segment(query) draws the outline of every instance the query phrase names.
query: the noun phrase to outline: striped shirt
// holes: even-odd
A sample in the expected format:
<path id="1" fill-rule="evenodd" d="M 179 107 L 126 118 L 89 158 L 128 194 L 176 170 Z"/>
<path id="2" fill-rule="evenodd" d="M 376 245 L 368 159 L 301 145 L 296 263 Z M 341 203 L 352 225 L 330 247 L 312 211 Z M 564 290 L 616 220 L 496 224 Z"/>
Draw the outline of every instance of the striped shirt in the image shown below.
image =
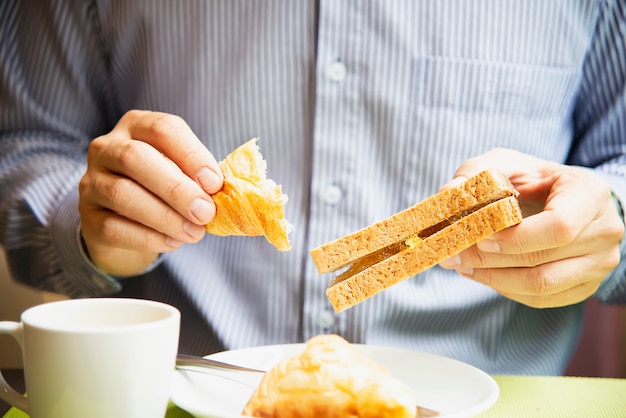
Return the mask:
<path id="1" fill-rule="evenodd" d="M 324 293 L 331 276 L 318 274 L 307 253 L 310 249 L 398 212 L 437 191 L 464 160 L 495 147 L 512 148 L 544 159 L 590 167 L 605 177 L 621 200 L 626 202 L 626 11 L 623 1 L 465 0 L 296 1 L 6 0 L 0 1 L 0 233 L 14 278 L 30 285 L 76 297 L 104 296 L 131 289 L 144 296 L 186 306 L 182 316 L 198 318 L 183 327 L 182 350 L 203 354 L 222 349 L 302 341 L 320 333 L 338 333 L 352 342 L 401 347 L 453 357 L 492 373 L 562 374 L 579 335 L 583 312 L 582 304 L 555 309 L 533 309 L 502 297 L 491 289 L 437 267 L 405 281 L 343 313 L 335 315 Z M 257 136 L 270 173 L 289 197 L 285 215 L 296 229 L 290 236 L 292 251 L 281 254 L 262 238 L 206 236 L 202 241 L 162 256 L 159 263 L 141 277 L 117 280 L 98 271 L 83 253 L 78 239 L 77 184 L 84 170 L 89 140 L 110 130 L 125 111 L 137 108 L 180 114 L 219 160 L 248 139 Z M 595 296 L 604 301 L 626 301 L 625 262 L 605 280 Z"/>

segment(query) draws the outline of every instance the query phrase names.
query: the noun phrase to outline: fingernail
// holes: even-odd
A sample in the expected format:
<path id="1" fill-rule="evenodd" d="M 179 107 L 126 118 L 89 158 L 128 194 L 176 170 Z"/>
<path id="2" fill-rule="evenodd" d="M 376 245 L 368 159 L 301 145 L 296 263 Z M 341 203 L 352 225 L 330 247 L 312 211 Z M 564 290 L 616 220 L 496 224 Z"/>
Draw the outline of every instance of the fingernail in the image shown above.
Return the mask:
<path id="1" fill-rule="evenodd" d="M 440 263 L 441 266 L 447 268 L 453 268 L 460 265 L 462 261 L 460 255 L 456 255 L 451 257 L 445 260 Z"/>
<path id="2" fill-rule="evenodd" d="M 167 236 L 165 240 L 165 244 L 170 247 L 173 248 L 178 248 L 183 244 L 182 242 L 168 236 Z"/>
<path id="3" fill-rule="evenodd" d="M 204 224 L 208 223 L 213 216 L 215 212 L 215 208 L 213 204 L 203 199 L 197 198 L 191 203 L 190 210 L 193 215 L 198 221 L 199 223 Z"/>
<path id="4" fill-rule="evenodd" d="M 501 251 L 499 244 L 495 241 L 491 239 L 486 239 L 481 241 L 480 241 L 476 244 L 478 249 L 482 251 L 487 252 L 497 253 Z"/>
<path id="5" fill-rule="evenodd" d="M 202 187 L 206 190 L 211 190 L 215 189 L 220 182 L 220 178 L 216 172 L 206 167 L 202 167 L 197 174 L 197 180 Z"/>
<path id="6" fill-rule="evenodd" d="M 197 239 L 202 238 L 205 232 L 205 227 L 203 226 L 194 224 L 188 221 L 184 221 L 183 225 L 183 229 L 185 233 L 186 233 L 191 237 L 195 239 Z"/>

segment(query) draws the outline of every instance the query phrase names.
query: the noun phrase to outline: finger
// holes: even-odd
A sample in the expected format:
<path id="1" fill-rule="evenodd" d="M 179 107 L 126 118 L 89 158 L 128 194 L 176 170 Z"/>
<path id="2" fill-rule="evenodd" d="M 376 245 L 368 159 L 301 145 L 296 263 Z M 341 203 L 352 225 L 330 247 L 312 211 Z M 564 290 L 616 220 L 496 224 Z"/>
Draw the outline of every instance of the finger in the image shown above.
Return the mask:
<path id="1" fill-rule="evenodd" d="M 591 285 L 584 283 L 556 294 L 548 295 L 523 295 L 511 294 L 504 292 L 498 292 L 503 296 L 520 303 L 533 308 L 556 308 L 570 305 L 582 302 L 594 294 L 597 288 Z"/>
<path id="2" fill-rule="evenodd" d="M 517 183 L 522 184 L 539 180 L 544 177 L 543 172 L 546 167 L 557 166 L 557 164 L 549 161 L 542 160 L 536 157 L 515 150 L 502 148 L 493 148 L 487 152 L 477 156 L 468 159 L 459 166 L 456 171 L 454 177 L 462 176 L 469 178 L 483 170 L 488 169 L 497 169 L 510 178 L 515 186 Z"/>
<path id="3" fill-rule="evenodd" d="M 220 190 L 223 183 L 223 175 L 214 157 L 196 136 L 187 123 L 180 117 L 165 113 L 145 111 L 130 111 L 120 121 L 121 126 L 128 130 L 131 138 L 148 143 L 171 159 L 189 177 L 200 184 L 207 193 L 212 194 Z"/>
<path id="4" fill-rule="evenodd" d="M 94 208 L 92 210 L 87 209 L 82 219 L 82 232 L 86 242 L 90 244 L 90 256 L 97 259 L 101 253 L 92 249 L 93 248 L 119 249 L 130 250 L 140 253 L 154 254 L 172 251 L 181 246 L 182 242 L 172 239 L 166 235 L 153 229 L 112 212 Z"/>
<path id="5" fill-rule="evenodd" d="M 463 276 L 490 287 L 503 294 L 516 295 L 532 297 L 546 297 L 558 294 L 585 283 L 597 287 L 601 281 L 609 272 L 604 269 L 598 268 L 598 262 L 592 257 L 583 256 L 540 265 L 535 267 L 530 267 L 491 269 L 476 269 L 459 272 Z"/>
<path id="6" fill-rule="evenodd" d="M 170 160 L 149 144 L 136 140 L 119 140 L 102 144 L 96 141 L 92 142 L 91 148 L 106 147 L 101 152 L 93 151 L 99 155 L 100 163 L 108 170 L 133 180 L 158 197 L 187 219 L 198 225 L 205 225 L 215 216 L 215 206 L 210 196 L 194 181 L 187 176 Z M 121 191 L 110 187 L 108 199 L 117 199 L 124 195 Z M 128 198 L 122 201 L 128 205 L 131 200 L 142 202 L 139 198 L 127 192 Z M 107 186 L 108 185 L 94 185 L 95 188 Z M 104 202 L 100 203 L 108 207 Z"/>
<path id="7" fill-rule="evenodd" d="M 441 262 L 440 266 L 447 269 L 455 269 L 459 267 L 470 268 L 494 268 L 517 267 L 534 267 L 539 265 L 564 259 L 595 254 L 608 254 L 618 247 L 619 239 L 619 233 L 616 228 L 615 232 L 595 233 L 585 230 L 574 242 L 567 246 L 544 250 L 515 254 L 509 254 L 493 251 L 483 251 L 475 245 Z"/>
<path id="8" fill-rule="evenodd" d="M 190 222 L 162 200 L 131 179 L 110 173 L 103 173 L 94 180 L 92 190 L 98 190 L 97 194 L 93 192 L 90 199 L 91 203 L 108 209 L 124 217 L 162 233 L 169 237 L 182 242 L 191 243 L 199 241 L 205 234 L 204 226 L 196 225 Z"/>
<path id="9" fill-rule="evenodd" d="M 550 188 L 550 192 L 543 211 L 526 218 L 516 227 L 498 232 L 477 245 L 482 251 L 495 251 L 505 253 L 527 253 L 544 250 L 567 245 L 574 241 L 601 213 L 603 207 L 610 203 L 610 189 L 605 185 L 587 177 L 574 175 L 570 172 L 554 176 Z M 588 198 L 581 205 L 580 196 L 580 190 L 585 190 Z"/>

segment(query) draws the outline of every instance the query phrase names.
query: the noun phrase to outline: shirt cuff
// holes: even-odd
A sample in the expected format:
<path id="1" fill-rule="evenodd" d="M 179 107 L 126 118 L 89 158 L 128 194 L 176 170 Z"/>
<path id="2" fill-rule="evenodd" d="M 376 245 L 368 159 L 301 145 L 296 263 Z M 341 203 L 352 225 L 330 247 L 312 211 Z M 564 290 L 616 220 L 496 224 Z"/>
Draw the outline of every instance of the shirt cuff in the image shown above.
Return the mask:
<path id="1" fill-rule="evenodd" d="M 63 292 L 73 297 L 96 297 L 114 294 L 121 290 L 121 285 L 115 278 L 99 270 L 86 256 L 80 240 L 80 217 L 77 209 L 78 205 L 78 190 L 73 190 L 66 197 L 52 215 L 49 228 L 52 242 L 57 251 L 62 271 L 67 283 Z"/>
<path id="2" fill-rule="evenodd" d="M 52 242 L 59 252 L 60 262 L 65 276 L 77 290 L 79 296 L 88 297 L 94 297 L 113 294 L 121 290 L 120 281 L 128 277 L 113 276 L 106 273 L 97 267 L 90 258 L 85 246 L 80 225 L 80 217 L 77 209 L 78 205 L 78 191 L 74 190 L 65 198 L 51 220 L 50 230 Z M 164 257 L 161 253 L 154 262 L 138 275 L 149 273 L 162 263 Z"/>

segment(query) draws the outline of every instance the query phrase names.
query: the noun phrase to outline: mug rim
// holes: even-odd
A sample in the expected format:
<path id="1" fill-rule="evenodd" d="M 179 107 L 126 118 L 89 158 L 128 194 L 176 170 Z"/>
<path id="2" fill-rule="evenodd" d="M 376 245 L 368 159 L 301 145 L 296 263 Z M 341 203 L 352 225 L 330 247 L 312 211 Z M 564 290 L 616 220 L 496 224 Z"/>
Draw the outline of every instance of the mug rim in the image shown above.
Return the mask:
<path id="1" fill-rule="evenodd" d="M 180 321 L 180 311 L 175 307 L 163 302 L 145 299 L 129 298 L 83 298 L 79 299 L 68 299 L 43 303 L 29 308 L 21 314 L 21 321 L 24 326 L 54 332 L 85 333 L 95 333 L 131 331 L 140 328 L 146 328 L 159 326 L 165 322 L 172 321 Z M 103 324 L 96 326 L 85 323 L 58 323 L 51 320 L 48 315 L 53 311 L 68 310 L 74 310 L 78 314 L 86 305 L 95 306 L 99 309 L 106 307 L 149 307 L 163 314 L 160 316 L 143 320 L 131 321 L 120 323 Z"/>

